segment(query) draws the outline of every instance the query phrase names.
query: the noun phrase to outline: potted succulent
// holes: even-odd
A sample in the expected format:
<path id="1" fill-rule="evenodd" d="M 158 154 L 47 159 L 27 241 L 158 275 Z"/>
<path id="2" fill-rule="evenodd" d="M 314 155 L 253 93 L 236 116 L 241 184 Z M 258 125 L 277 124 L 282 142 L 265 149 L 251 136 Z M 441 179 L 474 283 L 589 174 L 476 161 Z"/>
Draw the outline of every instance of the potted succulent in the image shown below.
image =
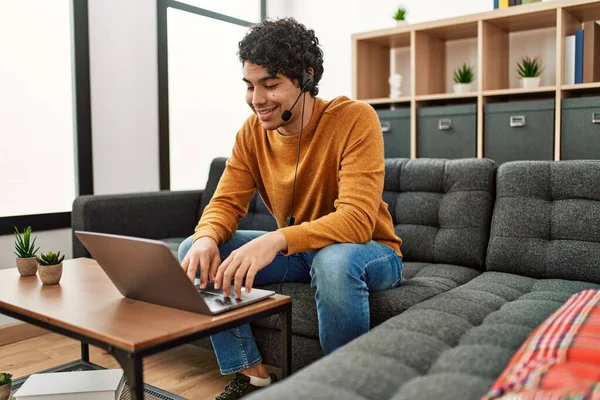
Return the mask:
<path id="1" fill-rule="evenodd" d="M 394 20 L 395 19 L 398 26 L 402 26 L 407 25 L 406 17 L 407 13 L 407 9 L 405 7 L 401 6 L 400 5 L 393 16 Z"/>
<path id="2" fill-rule="evenodd" d="M 35 275 L 37 271 L 37 263 L 36 254 L 39 249 L 39 247 L 34 250 L 36 238 L 31 241 L 31 228 L 29 225 L 21 234 L 15 226 L 15 255 L 17 256 L 16 261 L 17 268 L 21 276 L 28 276 Z"/>
<path id="3" fill-rule="evenodd" d="M 8 373 L 4 372 L 0 374 L 0 400 L 7 400 L 9 397 L 11 393 L 12 385 L 12 375 Z"/>
<path id="4" fill-rule="evenodd" d="M 517 64 L 517 72 L 521 80 L 521 88 L 535 88 L 539 87 L 540 81 L 540 76 L 543 71 L 543 67 L 539 58 L 540 57 L 531 58 L 525 55 Z"/>
<path id="5" fill-rule="evenodd" d="M 51 285 L 59 283 L 62 275 L 62 262 L 66 256 L 62 255 L 61 257 L 59 250 L 56 254 L 51 251 L 49 251 L 45 254 L 42 253 L 38 260 L 39 275 L 41 280 L 43 284 L 47 285 Z"/>
<path id="6" fill-rule="evenodd" d="M 453 87 L 455 93 L 467 93 L 473 90 L 472 86 L 474 75 L 474 69 L 470 66 L 465 63 L 462 66 L 455 70 L 453 75 L 453 79 L 455 83 Z"/>

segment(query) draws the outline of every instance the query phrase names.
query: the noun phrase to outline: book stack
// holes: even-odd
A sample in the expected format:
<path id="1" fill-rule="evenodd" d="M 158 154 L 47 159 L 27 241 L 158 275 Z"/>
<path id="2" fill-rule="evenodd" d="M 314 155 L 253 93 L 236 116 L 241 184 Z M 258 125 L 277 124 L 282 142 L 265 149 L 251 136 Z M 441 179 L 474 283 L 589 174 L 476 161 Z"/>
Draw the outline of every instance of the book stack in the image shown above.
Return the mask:
<path id="1" fill-rule="evenodd" d="M 600 80 L 600 62 L 596 62 L 594 55 L 600 54 L 600 26 L 593 21 L 583 23 L 583 28 L 576 30 L 574 35 L 565 36 L 564 51 L 564 84 L 574 84 L 594 82 Z"/>
<path id="2" fill-rule="evenodd" d="M 105 370 L 79 371 L 31 374 L 14 395 L 14 400 L 57 400 L 61 399 L 78 400 L 119 400 L 125 383 L 123 369 L 107 369 Z"/>
<path id="3" fill-rule="evenodd" d="M 500 9 L 518 5 L 540 2 L 542 0 L 493 0 L 494 8 L 495 9 Z"/>

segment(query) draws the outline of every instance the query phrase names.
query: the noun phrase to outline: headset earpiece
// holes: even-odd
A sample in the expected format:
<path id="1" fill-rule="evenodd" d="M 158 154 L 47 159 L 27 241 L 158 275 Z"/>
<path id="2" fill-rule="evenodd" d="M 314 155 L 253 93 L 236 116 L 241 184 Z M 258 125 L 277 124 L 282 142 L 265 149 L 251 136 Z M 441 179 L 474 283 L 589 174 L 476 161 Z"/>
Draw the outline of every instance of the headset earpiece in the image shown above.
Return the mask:
<path id="1" fill-rule="evenodd" d="M 314 78 L 312 74 L 311 75 L 307 70 L 303 71 L 302 80 L 301 84 L 302 92 L 310 92 L 314 87 Z"/>

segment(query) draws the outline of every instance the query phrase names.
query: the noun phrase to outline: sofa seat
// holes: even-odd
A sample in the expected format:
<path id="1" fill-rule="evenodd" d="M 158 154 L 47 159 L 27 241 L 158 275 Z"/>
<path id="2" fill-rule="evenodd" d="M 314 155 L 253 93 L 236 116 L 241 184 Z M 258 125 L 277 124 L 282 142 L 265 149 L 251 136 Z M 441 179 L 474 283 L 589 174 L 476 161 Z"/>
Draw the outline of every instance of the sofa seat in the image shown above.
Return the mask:
<path id="1" fill-rule="evenodd" d="M 462 285 L 479 275 L 481 271 L 456 265 L 413 262 L 404 262 L 403 281 L 398 288 L 372 293 L 370 297 L 371 323 L 373 327 L 402 312 L 419 302 Z M 315 292 L 307 283 L 285 283 L 280 290 L 280 284 L 266 285 L 257 287 L 276 291 L 292 297 L 292 333 L 318 339 L 318 325 L 315 298 Z M 258 326 L 266 328 L 273 328 L 277 317 L 272 316 L 254 323 Z"/>
<path id="2" fill-rule="evenodd" d="M 284 381 L 258 393 L 255 398 L 267 399 L 294 398 L 328 399 L 333 398 L 356 399 L 478 399 L 484 395 L 503 370 L 514 353 L 532 331 L 573 294 L 586 289 L 599 289 L 600 285 L 586 282 L 557 279 L 538 279 L 501 272 L 485 272 L 463 285 L 412 306 L 403 313 L 386 321 L 373 330 L 295 374 L 293 378 Z"/>

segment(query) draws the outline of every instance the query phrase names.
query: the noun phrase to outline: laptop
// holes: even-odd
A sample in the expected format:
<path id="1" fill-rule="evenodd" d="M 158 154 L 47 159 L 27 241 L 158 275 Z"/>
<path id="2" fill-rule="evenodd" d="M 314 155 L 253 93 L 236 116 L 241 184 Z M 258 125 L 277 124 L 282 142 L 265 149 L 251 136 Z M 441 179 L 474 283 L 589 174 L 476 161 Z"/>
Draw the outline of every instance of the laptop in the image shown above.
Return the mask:
<path id="1" fill-rule="evenodd" d="M 94 258 L 123 296 L 129 298 L 155 304 L 208 315 L 214 315 L 251 304 L 272 296 L 276 292 L 254 288 L 247 294 L 243 288 L 241 299 L 225 296 L 221 290 L 216 290 L 210 283 L 204 290 L 192 283 L 167 245 L 160 241 L 119 235 L 80 231 L 74 231 L 77 237 Z"/>

